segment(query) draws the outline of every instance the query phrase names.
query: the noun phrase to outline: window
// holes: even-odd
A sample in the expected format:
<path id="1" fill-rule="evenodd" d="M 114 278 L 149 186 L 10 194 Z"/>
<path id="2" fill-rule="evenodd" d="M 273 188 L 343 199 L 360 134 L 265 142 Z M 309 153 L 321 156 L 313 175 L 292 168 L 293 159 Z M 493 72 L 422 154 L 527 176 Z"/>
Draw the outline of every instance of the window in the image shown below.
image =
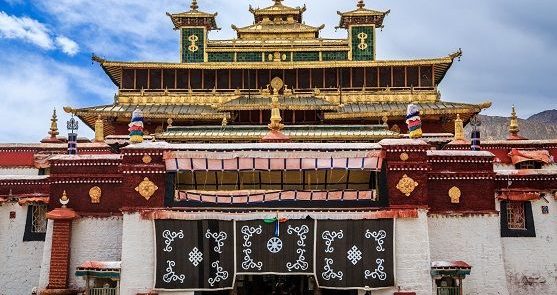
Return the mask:
<path id="1" fill-rule="evenodd" d="M 518 163 L 515 165 L 516 169 L 541 169 L 542 167 L 542 163 L 537 161 L 526 161 Z"/>
<path id="2" fill-rule="evenodd" d="M 23 241 L 44 241 L 46 233 L 47 227 L 47 218 L 46 220 L 47 207 L 46 205 L 38 204 L 29 205 L 28 209 L 27 216 L 25 231 Z"/>
<path id="3" fill-rule="evenodd" d="M 509 229 L 518 230 L 526 230 L 524 203 L 522 202 L 509 202 L 507 205 L 507 224 Z"/>
<path id="4" fill-rule="evenodd" d="M 525 202 L 511 201 L 501 201 L 501 237 L 535 237 L 535 230 L 531 204 L 529 201 Z"/>

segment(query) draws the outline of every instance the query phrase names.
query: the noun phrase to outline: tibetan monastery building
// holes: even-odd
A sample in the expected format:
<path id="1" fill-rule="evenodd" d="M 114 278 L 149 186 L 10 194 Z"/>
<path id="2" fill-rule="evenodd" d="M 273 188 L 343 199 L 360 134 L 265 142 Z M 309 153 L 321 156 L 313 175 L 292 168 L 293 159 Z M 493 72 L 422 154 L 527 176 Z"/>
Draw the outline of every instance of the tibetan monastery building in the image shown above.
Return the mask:
<path id="1" fill-rule="evenodd" d="M 0 295 L 42 294 L 129 295 L 213 295 L 282 294 L 307 295 L 463 295 L 467 294 L 502 295 L 557 294 L 557 201 L 557 139 L 531 140 L 521 137 L 514 107 L 506 140 L 482 141 L 475 130 L 469 142 L 463 131 L 467 124 L 477 125 L 477 114 L 492 105 L 442 101 L 438 87 L 462 50 L 441 57 L 407 60 L 377 60 L 376 39 L 390 11 L 371 10 L 360 0 L 353 11 L 338 12 L 338 28 L 347 30 L 345 39 L 329 39 L 321 36 L 322 26 L 310 26 L 302 20 L 307 7 L 289 7 L 280 0 L 274 0 L 268 8 L 248 8 L 255 21 L 250 26 L 232 26 L 238 36 L 229 40 L 210 40 L 207 33 L 218 28 L 215 13 L 205 13 L 194 0 L 189 11 L 167 14 L 180 37 L 180 62 L 118 61 L 92 56 L 118 89 L 111 105 L 63 108 L 96 131 L 93 141 L 78 136 L 75 118 L 68 122 L 69 136 L 61 136 L 54 112 L 48 136 L 37 144 L 0 144 Z"/>

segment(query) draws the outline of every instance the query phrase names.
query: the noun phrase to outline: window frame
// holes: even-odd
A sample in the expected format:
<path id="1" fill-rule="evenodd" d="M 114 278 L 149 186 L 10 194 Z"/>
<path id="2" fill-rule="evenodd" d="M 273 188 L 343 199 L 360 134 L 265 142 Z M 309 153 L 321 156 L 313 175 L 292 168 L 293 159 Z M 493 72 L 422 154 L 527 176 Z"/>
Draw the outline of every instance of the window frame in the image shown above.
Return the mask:
<path id="1" fill-rule="evenodd" d="M 501 237 L 536 237 L 534 220 L 532 210 L 532 205 L 530 201 L 521 202 L 513 201 L 500 201 L 500 219 L 501 233 Z M 524 215 L 525 229 L 520 229 L 510 228 L 508 222 L 508 208 L 510 202 L 517 203 L 522 203 L 524 210 Z"/>
<path id="2" fill-rule="evenodd" d="M 46 214 L 48 211 L 47 204 L 29 204 L 27 210 L 27 214 L 24 234 L 23 239 L 24 242 L 29 241 L 45 241 L 46 233 L 48 225 L 48 222 L 46 218 Z M 44 220 L 45 218 L 45 232 L 34 232 L 34 211 L 39 207 L 43 207 L 45 215 Z"/>

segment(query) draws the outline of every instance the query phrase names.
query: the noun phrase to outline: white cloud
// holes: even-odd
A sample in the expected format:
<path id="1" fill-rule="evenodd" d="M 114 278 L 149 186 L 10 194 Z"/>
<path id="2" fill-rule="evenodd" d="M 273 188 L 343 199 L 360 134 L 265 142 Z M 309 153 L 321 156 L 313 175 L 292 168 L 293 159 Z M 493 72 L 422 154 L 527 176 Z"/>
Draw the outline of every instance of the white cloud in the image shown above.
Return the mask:
<path id="1" fill-rule="evenodd" d="M 64 36 L 53 37 L 53 33 L 45 25 L 34 19 L 27 17 L 19 17 L 9 15 L 2 11 L 0 11 L 0 38 L 11 39 L 19 39 L 37 46 L 46 50 L 52 50 L 57 48 L 68 55 L 73 56 L 79 51 L 79 47 L 76 42 Z"/>
<path id="2" fill-rule="evenodd" d="M 0 89 L 2 89 L 2 106 L 0 110 L 0 117 L 5 124 L 0 124 L 0 142 L 37 142 L 47 135 L 52 109 L 56 107 L 59 119 L 58 126 L 61 134 L 66 133 L 65 123 L 70 117 L 62 110 L 64 106 L 79 106 L 90 103 L 86 98 L 93 97 L 103 97 L 110 101 L 115 90 L 108 79 L 87 67 L 81 67 L 55 61 L 47 57 L 21 52 L 7 51 L 0 55 Z M 92 131 L 83 124 L 80 124 L 79 136 L 92 137 Z"/>
<path id="3" fill-rule="evenodd" d="M 66 37 L 62 36 L 58 36 L 57 38 L 56 36 L 56 44 L 60 47 L 62 51 L 70 56 L 73 56 L 78 53 L 79 49 L 79 45 L 74 41 Z"/>
<path id="4" fill-rule="evenodd" d="M 53 49 L 54 46 L 48 30 L 45 25 L 33 19 L 26 17 L 19 17 L 11 16 L 0 10 L 0 37 L 10 39 L 20 39 L 45 49 Z"/>

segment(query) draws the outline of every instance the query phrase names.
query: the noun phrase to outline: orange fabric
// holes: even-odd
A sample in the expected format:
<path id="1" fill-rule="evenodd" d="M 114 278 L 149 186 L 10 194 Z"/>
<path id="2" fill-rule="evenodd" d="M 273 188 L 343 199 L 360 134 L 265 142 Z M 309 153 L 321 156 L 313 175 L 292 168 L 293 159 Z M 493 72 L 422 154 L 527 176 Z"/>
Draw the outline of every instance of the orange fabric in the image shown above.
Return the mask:
<path id="1" fill-rule="evenodd" d="M 540 198 L 540 194 L 539 192 L 527 191 L 503 191 L 498 197 L 499 200 L 518 201 L 527 201 L 536 200 Z"/>
<path id="2" fill-rule="evenodd" d="M 520 163 L 526 161 L 535 161 L 542 162 L 547 164 L 552 162 L 550 154 L 547 150 L 535 150 L 531 151 L 515 149 L 512 149 L 510 153 L 509 152 L 509 157 L 511 157 L 512 163 L 515 164 Z"/>

